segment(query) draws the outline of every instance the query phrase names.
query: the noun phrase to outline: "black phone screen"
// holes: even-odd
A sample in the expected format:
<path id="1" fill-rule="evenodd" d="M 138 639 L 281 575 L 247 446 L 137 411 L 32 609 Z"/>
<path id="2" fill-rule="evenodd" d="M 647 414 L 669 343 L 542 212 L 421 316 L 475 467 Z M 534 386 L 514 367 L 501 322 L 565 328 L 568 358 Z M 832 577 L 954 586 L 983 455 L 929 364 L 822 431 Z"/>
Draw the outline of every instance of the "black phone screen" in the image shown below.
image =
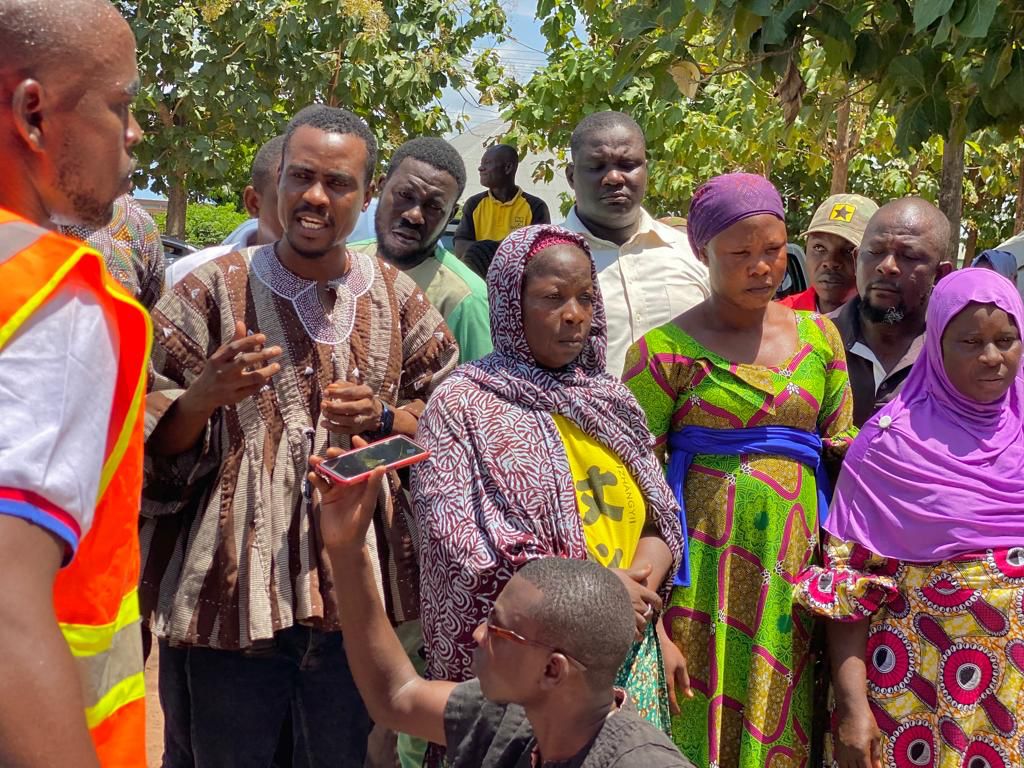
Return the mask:
<path id="1" fill-rule="evenodd" d="M 425 453 L 422 448 L 404 436 L 400 436 L 372 444 L 364 448 L 355 450 L 341 456 L 323 462 L 322 467 L 343 478 L 354 478 L 367 473 L 379 466 L 388 465 Z"/>

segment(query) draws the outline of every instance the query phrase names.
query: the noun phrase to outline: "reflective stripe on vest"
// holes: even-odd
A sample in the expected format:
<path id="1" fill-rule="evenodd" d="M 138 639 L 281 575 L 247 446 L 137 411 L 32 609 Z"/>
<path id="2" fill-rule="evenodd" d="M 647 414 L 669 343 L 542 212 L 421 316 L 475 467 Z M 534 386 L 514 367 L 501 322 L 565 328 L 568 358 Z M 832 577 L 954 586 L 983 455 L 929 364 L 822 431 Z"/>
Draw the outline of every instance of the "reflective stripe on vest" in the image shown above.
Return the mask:
<path id="1" fill-rule="evenodd" d="M 118 355 L 118 367 L 93 526 L 83 537 L 73 561 L 56 575 L 53 608 L 77 666 L 82 686 L 86 720 L 102 766 L 145 766 L 144 689 L 138 597 L 139 549 L 137 526 L 142 474 L 142 425 L 146 375 L 152 333 L 148 313 L 123 291 L 107 271 L 99 254 L 82 244 L 38 227 L 0 208 L 0 333 L 0 351 L 36 311 L 67 285 L 89 293 L 102 309 Z"/>
<path id="2" fill-rule="evenodd" d="M 77 664 L 86 698 L 86 717 L 89 727 L 93 728 L 124 703 L 145 695 L 143 672 L 138 669 L 138 661 L 142 653 L 138 591 L 134 590 L 124 597 L 117 617 L 114 622 L 103 625 L 59 624 Z"/>

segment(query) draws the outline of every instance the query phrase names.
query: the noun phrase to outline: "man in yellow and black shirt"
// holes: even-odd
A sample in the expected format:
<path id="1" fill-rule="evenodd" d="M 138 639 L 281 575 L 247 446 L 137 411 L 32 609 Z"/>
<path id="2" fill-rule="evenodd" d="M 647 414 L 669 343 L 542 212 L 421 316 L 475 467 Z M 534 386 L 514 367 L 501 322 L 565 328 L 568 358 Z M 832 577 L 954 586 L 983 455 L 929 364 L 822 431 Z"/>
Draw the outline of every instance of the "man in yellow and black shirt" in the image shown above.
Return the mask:
<path id="1" fill-rule="evenodd" d="M 471 196 L 464 204 L 460 223 L 454 237 L 454 250 L 460 260 L 474 241 L 501 241 L 512 231 L 533 224 L 550 223 L 550 215 L 546 204 L 539 198 L 524 192 L 514 183 L 518 164 L 518 155 L 513 147 L 506 145 L 494 145 L 486 150 L 478 168 L 480 182 L 488 191 Z"/>

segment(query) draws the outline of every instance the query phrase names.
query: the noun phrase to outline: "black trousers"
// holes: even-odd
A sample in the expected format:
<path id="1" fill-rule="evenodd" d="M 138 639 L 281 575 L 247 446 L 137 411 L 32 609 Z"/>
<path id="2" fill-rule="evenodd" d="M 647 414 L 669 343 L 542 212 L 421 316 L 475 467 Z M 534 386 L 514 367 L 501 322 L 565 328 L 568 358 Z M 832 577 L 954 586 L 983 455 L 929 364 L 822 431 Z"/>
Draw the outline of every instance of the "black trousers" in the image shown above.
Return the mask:
<path id="1" fill-rule="evenodd" d="M 363 766 L 371 723 L 348 668 L 340 633 L 327 633 L 299 625 L 278 632 L 271 643 L 244 651 L 226 651 L 194 647 L 171 647 L 165 640 L 160 641 L 159 695 L 165 718 L 163 768 L 269 768 L 274 764 L 283 725 L 292 717 L 292 762 L 294 768 L 345 768 Z"/>

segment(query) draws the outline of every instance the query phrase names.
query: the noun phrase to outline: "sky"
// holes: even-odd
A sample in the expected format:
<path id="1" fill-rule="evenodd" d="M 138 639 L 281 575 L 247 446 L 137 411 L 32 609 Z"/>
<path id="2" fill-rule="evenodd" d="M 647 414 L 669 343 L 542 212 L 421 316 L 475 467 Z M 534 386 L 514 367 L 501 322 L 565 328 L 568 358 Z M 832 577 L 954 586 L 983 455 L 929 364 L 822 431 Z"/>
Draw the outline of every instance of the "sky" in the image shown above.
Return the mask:
<path id="1" fill-rule="evenodd" d="M 510 0 L 504 3 L 510 31 L 510 39 L 498 44 L 494 40 L 482 39 L 476 49 L 494 48 L 508 73 L 521 83 L 527 81 L 536 69 L 544 65 L 547 58 L 544 52 L 545 41 L 535 16 L 536 0 Z M 446 88 L 440 102 L 452 113 L 463 112 L 468 118 L 470 127 L 499 117 L 499 109 L 495 106 L 482 106 L 476 103 L 476 92 L 469 88 L 461 92 Z"/>

